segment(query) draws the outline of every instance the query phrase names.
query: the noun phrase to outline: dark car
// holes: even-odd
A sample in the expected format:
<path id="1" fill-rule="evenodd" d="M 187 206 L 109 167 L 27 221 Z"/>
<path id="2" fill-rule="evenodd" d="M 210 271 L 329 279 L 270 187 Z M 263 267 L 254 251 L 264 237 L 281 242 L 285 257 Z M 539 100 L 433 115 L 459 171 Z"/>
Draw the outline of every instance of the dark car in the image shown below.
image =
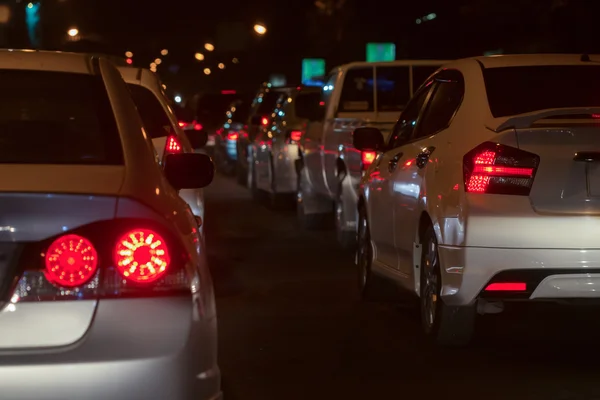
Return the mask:
<path id="1" fill-rule="evenodd" d="M 248 134 L 248 121 L 250 113 L 251 102 L 246 99 L 238 99 L 230 104 L 225 112 L 224 119 L 220 128 L 216 131 L 214 152 L 216 165 L 220 170 L 228 174 L 234 172 L 238 161 L 240 157 L 238 153 L 238 141 L 242 138 L 247 138 Z"/>

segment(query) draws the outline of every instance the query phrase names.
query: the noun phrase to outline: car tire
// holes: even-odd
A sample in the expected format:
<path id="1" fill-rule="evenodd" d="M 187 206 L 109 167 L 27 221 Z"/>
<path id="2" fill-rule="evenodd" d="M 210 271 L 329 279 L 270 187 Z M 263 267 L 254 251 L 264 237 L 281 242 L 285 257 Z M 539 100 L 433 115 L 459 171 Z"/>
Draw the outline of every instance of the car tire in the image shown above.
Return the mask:
<path id="1" fill-rule="evenodd" d="M 334 206 L 335 229 L 336 229 L 337 240 L 339 244 L 342 248 L 346 250 L 350 250 L 355 249 L 357 241 L 357 233 L 354 231 L 342 230 L 342 222 L 344 210 L 344 205 L 342 200 L 343 190 L 344 189 L 340 188 L 339 195 L 336 199 Z"/>
<path id="2" fill-rule="evenodd" d="M 372 246 L 370 238 L 370 229 L 365 208 L 361 207 L 359 214 L 356 254 L 356 263 L 358 275 L 358 283 L 359 295 L 363 301 L 378 301 L 389 300 L 391 295 L 393 297 L 397 292 L 393 282 L 388 281 L 384 278 L 372 272 L 372 263 L 373 255 Z"/>
<path id="3" fill-rule="evenodd" d="M 421 319 L 424 332 L 437 345 L 449 347 L 459 347 L 466 346 L 471 340 L 474 333 L 476 310 L 475 306 L 452 306 L 446 305 L 440 295 L 442 286 L 442 279 L 437 240 L 433 227 L 429 226 L 423 235 L 421 242 L 422 246 L 420 272 L 420 303 Z"/>

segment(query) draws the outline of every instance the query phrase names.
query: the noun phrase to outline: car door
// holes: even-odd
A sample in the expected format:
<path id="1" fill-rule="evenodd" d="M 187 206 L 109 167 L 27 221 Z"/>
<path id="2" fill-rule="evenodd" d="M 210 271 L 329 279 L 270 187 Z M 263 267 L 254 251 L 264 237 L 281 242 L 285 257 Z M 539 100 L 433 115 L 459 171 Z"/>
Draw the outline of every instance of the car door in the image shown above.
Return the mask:
<path id="1" fill-rule="evenodd" d="M 436 148 L 441 148 L 446 145 L 447 141 L 438 135 L 448 128 L 462 101 L 464 94 L 464 80 L 460 72 L 452 70 L 444 70 L 434 77 L 434 83 L 428 99 L 416 124 L 408 143 L 401 147 L 405 161 L 392 174 L 391 179 L 393 183 L 394 225 L 395 247 L 398 254 L 400 272 L 410 275 L 413 268 L 413 250 L 421 212 L 420 204 L 422 197 L 427 195 L 425 176 L 428 168 L 437 168 L 437 162 L 434 157 Z"/>
<path id="2" fill-rule="evenodd" d="M 394 237 L 394 196 L 395 190 L 393 178 L 395 170 L 405 168 L 410 156 L 410 152 L 405 144 L 412 135 L 420 114 L 429 97 L 432 81 L 427 85 L 423 86 L 408 103 L 395 126 L 389 140 L 386 152 L 379 157 L 376 167 L 371 172 L 369 196 L 370 212 L 370 223 L 371 237 L 376 249 L 376 260 L 394 269 L 398 268 L 398 257 Z"/>

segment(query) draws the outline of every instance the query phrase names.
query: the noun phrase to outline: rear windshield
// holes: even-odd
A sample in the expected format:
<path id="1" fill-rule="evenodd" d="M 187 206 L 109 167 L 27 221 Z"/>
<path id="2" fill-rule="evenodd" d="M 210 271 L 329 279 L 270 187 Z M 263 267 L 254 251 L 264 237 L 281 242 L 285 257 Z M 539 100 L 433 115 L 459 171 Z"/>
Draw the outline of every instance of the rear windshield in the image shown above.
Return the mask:
<path id="1" fill-rule="evenodd" d="M 154 93 L 146 87 L 134 84 L 128 84 L 130 90 L 135 103 L 142 120 L 144 128 L 149 137 L 153 139 L 167 136 L 172 130 L 171 123 L 162 105 Z"/>
<path id="2" fill-rule="evenodd" d="M 490 109 L 494 117 L 503 117 L 551 108 L 585 107 L 600 106 L 600 66 L 569 66 L 528 66 L 493 68 L 484 69 L 483 73 Z"/>
<path id="3" fill-rule="evenodd" d="M 355 68 L 348 70 L 345 77 L 338 112 L 371 112 L 375 111 L 374 81 L 377 80 L 377 111 L 384 112 L 393 112 L 402 110 L 410 98 L 409 71 L 409 66 L 378 66 L 375 71 L 373 67 L 369 67 Z M 373 76 L 376 72 L 376 78 Z"/>
<path id="4" fill-rule="evenodd" d="M 212 129 L 223 124 L 223 116 L 233 102 L 241 98 L 241 95 L 235 94 L 218 94 L 210 93 L 208 94 L 204 94 L 198 101 L 196 106 L 197 112 L 197 122 Z"/>
<path id="5" fill-rule="evenodd" d="M 93 75 L 42 71 L 0 70 L 0 163 L 31 164 L 68 164 L 123 165 L 123 155 L 120 137 L 109 100 L 102 80 Z"/>
<path id="6" fill-rule="evenodd" d="M 274 111 L 272 110 L 276 107 L 276 103 L 282 93 L 278 91 L 271 90 L 264 93 L 262 97 L 258 96 L 255 99 L 253 104 L 254 114 L 257 115 L 269 115 Z"/>

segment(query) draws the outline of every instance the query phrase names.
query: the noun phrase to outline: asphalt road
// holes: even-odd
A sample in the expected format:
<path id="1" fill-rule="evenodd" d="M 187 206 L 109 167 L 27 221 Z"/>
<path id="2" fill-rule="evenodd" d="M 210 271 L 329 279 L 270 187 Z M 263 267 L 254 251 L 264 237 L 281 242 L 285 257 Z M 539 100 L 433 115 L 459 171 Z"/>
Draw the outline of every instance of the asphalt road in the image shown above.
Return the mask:
<path id="1" fill-rule="evenodd" d="M 600 371 L 600 310 L 550 307 L 530 307 L 480 318 L 477 335 L 473 344 L 465 349 L 436 349 L 421 337 L 418 316 L 410 307 L 389 303 L 362 303 L 357 296 L 353 256 L 338 249 L 332 232 L 306 232 L 299 228 L 293 211 L 275 211 L 251 201 L 249 193 L 230 179 L 218 176 L 207 192 L 206 230 L 210 261 L 217 292 L 220 339 L 220 363 L 223 375 L 226 400 L 315 399 L 390 399 L 406 398 L 515 399 L 600 399 L 599 375 Z"/>

